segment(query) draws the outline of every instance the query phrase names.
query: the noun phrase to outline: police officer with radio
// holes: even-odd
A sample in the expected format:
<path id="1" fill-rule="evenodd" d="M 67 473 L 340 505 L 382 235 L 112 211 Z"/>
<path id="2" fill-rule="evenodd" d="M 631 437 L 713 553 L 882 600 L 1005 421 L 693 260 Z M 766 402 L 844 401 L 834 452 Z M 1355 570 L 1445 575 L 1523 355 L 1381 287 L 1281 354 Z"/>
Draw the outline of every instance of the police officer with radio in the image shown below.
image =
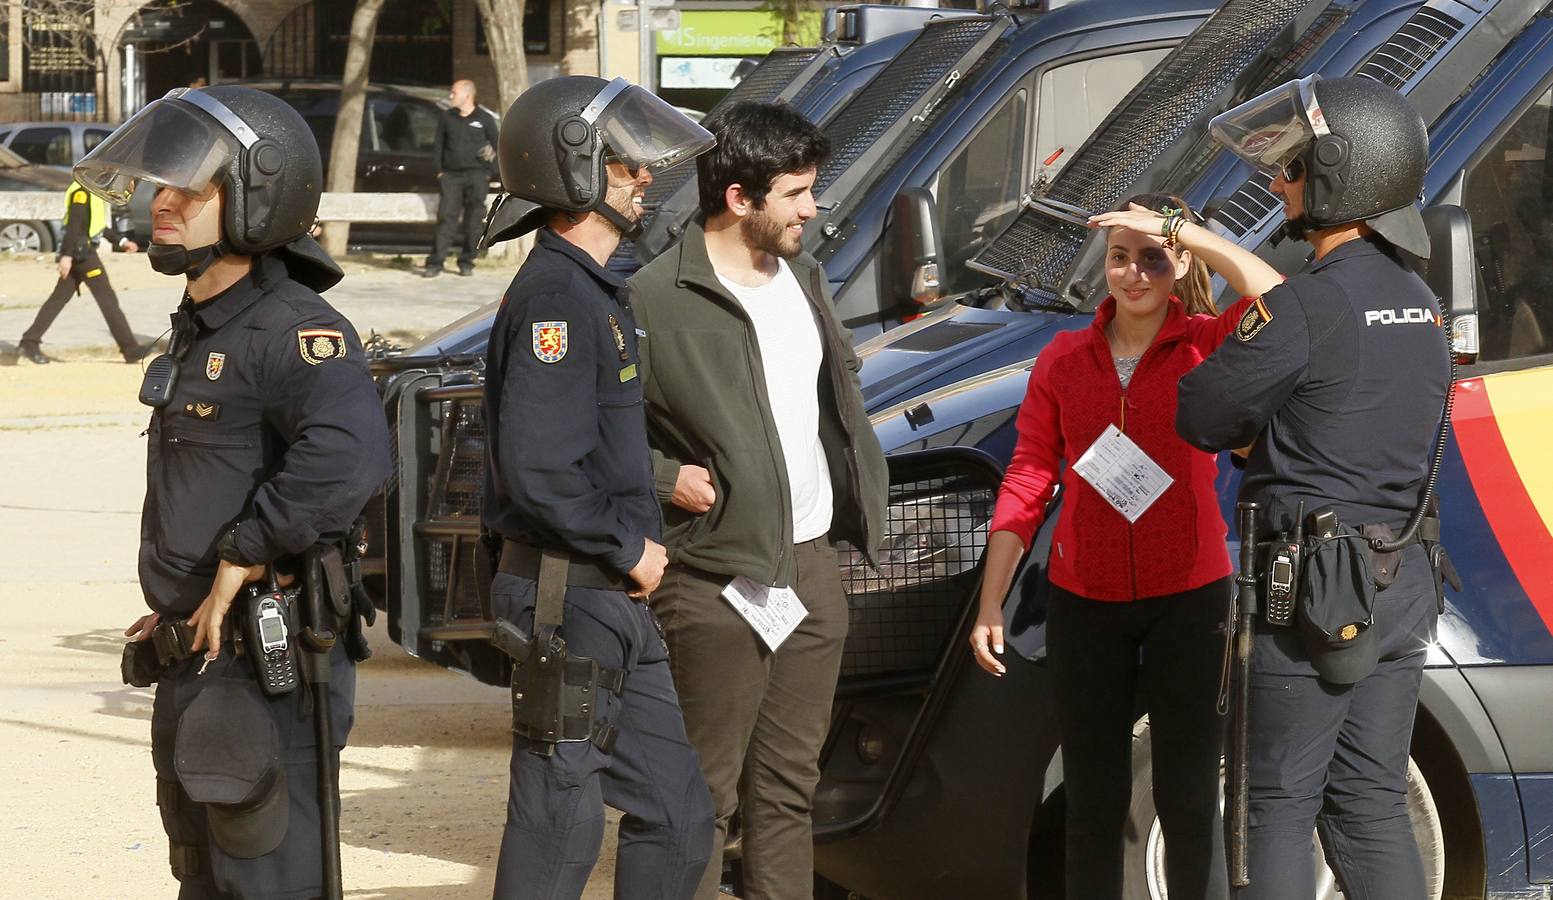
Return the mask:
<path id="1" fill-rule="evenodd" d="M 1262 625 L 1256 630 L 1250 666 L 1248 884 L 1236 897 L 1310 900 L 1315 891 L 1311 838 L 1314 825 L 1345 896 L 1353 900 L 1427 897 L 1424 872 L 1408 815 L 1406 771 L 1422 669 L 1442 597 L 1436 573 L 1438 520 L 1422 514 L 1452 373 L 1437 301 L 1406 259 L 1428 257 L 1430 247 L 1417 206 L 1428 158 L 1426 126 L 1401 94 L 1370 79 L 1310 77 L 1275 89 L 1217 117 L 1211 129 L 1235 154 L 1276 172 L 1271 188 L 1285 203 L 1284 235 L 1311 243 L 1315 260 L 1247 310 L 1231 339 L 1180 383 L 1177 428 L 1186 441 L 1209 451 L 1250 446 L 1239 498 L 1258 504 L 1259 533 L 1239 537 L 1281 549 L 1262 579 Z"/>
<path id="2" fill-rule="evenodd" d="M 359 632 L 359 584 L 353 585 L 354 525 L 367 499 L 390 472 L 386 426 L 355 329 L 319 295 L 343 274 L 308 234 L 319 203 L 322 170 L 318 148 L 303 118 L 278 98 L 244 87 L 178 88 L 140 111 L 76 165 L 77 180 L 110 203 L 127 199 L 141 179 L 156 186 L 150 261 L 155 271 L 186 279 L 167 353 L 149 364 L 140 399 L 152 408 L 138 576 L 150 611 L 126 631 L 125 679 L 140 686 L 156 683 L 151 730 L 158 799 L 181 898 L 339 896 L 336 774 L 353 713 L 354 661 L 365 653 Z"/>
<path id="3" fill-rule="evenodd" d="M 712 145 L 712 135 L 650 93 L 621 79 L 569 76 L 542 81 L 511 104 L 500 131 L 499 160 L 505 194 L 488 216 L 487 235 L 493 243 L 538 230 L 536 245 L 507 290 L 490 335 L 484 403 L 487 430 L 483 517 L 498 564 L 490 592 L 498 646 L 513 657 L 514 742 L 507 819 L 496 877 L 497 898 L 580 897 L 601 846 L 605 803 L 622 810 L 615 880 L 615 897 L 690 898 L 711 853 L 712 806 L 696 755 L 687 739 L 660 629 L 644 601 L 658 585 L 667 562 L 647 440 L 636 326 L 619 277 L 604 266 L 622 238 L 637 230 L 643 191 L 657 171 L 689 160 Z"/>

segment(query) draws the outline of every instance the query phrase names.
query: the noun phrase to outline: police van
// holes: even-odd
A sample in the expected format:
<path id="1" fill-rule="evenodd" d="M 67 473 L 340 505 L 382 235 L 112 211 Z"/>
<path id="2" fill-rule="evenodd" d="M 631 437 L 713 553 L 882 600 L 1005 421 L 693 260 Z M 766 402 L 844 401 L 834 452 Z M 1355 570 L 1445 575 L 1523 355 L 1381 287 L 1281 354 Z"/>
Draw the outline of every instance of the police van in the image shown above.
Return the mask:
<path id="1" fill-rule="evenodd" d="M 964 260 L 966 270 L 1002 274 L 954 303 L 861 345 L 865 396 L 892 464 L 890 532 L 879 570 L 842 553 L 852 621 L 815 810 L 818 874 L 843 897 L 1056 896 L 1061 886 L 1062 766 L 1043 658 L 1047 531 L 1039 535 L 1005 608 L 1011 648 L 1031 661 L 994 680 L 969 666 L 964 648 L 995 491 L 1015 439 L 1013 420 L 1035 354 L 1060 329 L 1084 327 L 1104 292 L 1096 248 L 1075 218 L 1141 189 L 1174 189 L 1199 206 L 1217 197 L 1214 226 L 1293 272 L 1302 264 L 1298 248 L 1262 249 L 1280 214 L 1263 178 L 1216 151 L 1204 129 L 1210 115 L 1299 74 L 1369 75 L 1408 92 L 1431 126 L 1432 164 L 1425 200 L 1463 205 L 1472 215 L 1472 233 L 1444 238 L 1435 258 L 1458 261 L 1474 253 L 1478 284 L 1439 288 L 1454 307 L 1478 309 L 1479 354 L 1461 369 L 1455 434 L 1440 481 L 1446 540 L 1468 585 L 1449 602 L 1425 677 L 1413 756 L 1411 810 L 1436 897 L 1553 897 L 1553 667 L 1552 482 L 1532 462 L 1548 422 L 1550 291 L 1535 290 L 1552 186 L 1544 185 L 1548 120 L 1553 111 L 1553 21 L 1542 15 L 1543 0 L 1258 0 L 1230 0 L 1154 68 L 1044 180 L 1033 166 L 1020 169 L 1015 205 Z M 476 538 L 483 439 L 476 371 L 439 364 L 405 369 L 387 400 L 395 426 L 397 476 L 388 518 L 387 599 L 392 637 L 420 655 L 497 682 L 506 674 L 476 641 L 489 610 Z M 939 195 L 859 188 L 895 211 L 879 256 L 948 274 L 938 196 L 954 200 L 941 178 Z M 1164 853 L 1151 799 L 1147 720 L 1138 721 L 1128 896 L 1162 898 Z M 1039 163 L 1039 82 L 1010 77 L 1009 90 L 1025 89 L 1025 104 L 1006 107 L 1018 94 L 982 100 L 987 122 L 1009 109 L 1001 133 L 1025 135 L 1020 164 Z M 926 279 L 896 273 L 891 289 L 902 305 Z M 909 153 L 876 166 L 894 180 L 911 166 Z M 1229 505 L 1236 486 L 1227 467 L 1220 490 Z M 839 206 L 822 224 L 853 222 Z M 945 98 L 928 115 L 958 107 Z M 1338 896 L 1329 876 L 1322 897 Z"/>
<path id="2" fill-rule="evenodd" d="M 978 267 L 1006 275 L 1000 310 L 956 304 L 863 345 L 865 394 L 892 467 L 891 540 L 878 574 L 856 564 L 847 574 L 854 624 L 816 806 L 816 868 L 826 880 L 865 897 L 1060 896 L 1062 764 L 1043 659 L 1046 588 L 1043 572 L 1054 516 L 1035 542 L 1005 606 L 1009 647 L 1031 662 L 993 680 L 973 666 L 963 646 L 975 609 L 976 570 L 1002 469 L 1015 443 L 1014 419 L 1036 353 L 1061 329 L 1086 327 L 1105 291 L 1097 239 L 1075 222 L 1074 209 L 1100 209 L 1140 190 L 1171 190 L 1212 211 L 1209 225 L 1293 273 L 1305 263 L 1309 246 L 1267 243 L 1282 214 L 1266 176 L 1213 149 L 1198 125 L 1137 167 L 1126 186 L 1059 176 L 976 260 Z M 1440 478 L 1444 535 L 1466 587 L 1450 594 L 1425 673 L 1411 759 L 1409 809 L 1435 898 L 1549 898 L 1553 892 L 1553 478 L 1539 456 L 1553 428 L 1553 294 L 1542 270 L 1553 236 L 1553 158 L 1548 154 L 1553 113 L 1553 22 L 1542 0 L 1392 2 L 1322 3 L 1306 37 L 1323 41 L 1308 63 L 1287 73 L 1372 77 L 1406 92 L 1431 128 L 1431 162 L 1424 203 L 1465 208 L 1471 226 L 1437 234 L 1429 280 L 1459 322 L 1455 425 Z M 1136 725 L 1127 897 L 1163 897 L 1164 850 L 1152 801 L 1148 721 Z M 1102 127 L 1069 167 L 1125 136 Z M 1226 463 L 1219 484 L 1228 522 L 1238 480 Z M 1341 896 L 1317 849 L 1322 898 Z M 1385 34 L 1379 47 L 1359 34 Z"/>

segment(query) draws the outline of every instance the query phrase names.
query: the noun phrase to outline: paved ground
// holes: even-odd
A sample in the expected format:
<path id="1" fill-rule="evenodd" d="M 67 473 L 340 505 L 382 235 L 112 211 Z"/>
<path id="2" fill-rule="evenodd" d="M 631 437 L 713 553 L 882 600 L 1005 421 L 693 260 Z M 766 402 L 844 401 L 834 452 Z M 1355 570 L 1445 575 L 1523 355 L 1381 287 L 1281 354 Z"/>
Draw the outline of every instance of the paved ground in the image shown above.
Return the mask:
<path id="1" fill-rule="evenodd" d="M 466 312 L 498 299 L 517 268 L 511 261 L 481 260 L 473 277 L 459 277 L 451 264 L 444 275 L 430 280 L 419 277 L 420 258 L 351 257 L 343 264 L 347 277 L 325 296 L 356 325 L 364 339 L 374 330 L 400 341 L 425 335 Z M 144 254 L 110 254 L 105 258 L 106 268 L 133 330 L 148 343 L 167 331 L 168 317 L 181 298 L 182 280 L 152 272 Z M 15 362 L 15 342 L 28 327 L 58 279 L 51 255 L 34 259 L 0 259 L 0 366 Z M 44 338 L 44 353 L 66 360 L 118 360 L 118 354 L 91 293 L 85 289 L 69 303 Z"/>
<path id="2" fill-rule="evenodd" d="M 26 364 L 0 368 L 0 453 L 7 475 L 0 483 L 0 590 L 7 621 L 0 638 L 0 770 L 4 770 L 4 896 L 23 898 L 166 898 L 176 892 L 154 797 L 148 728 L 152 692 L 122 686 L 118 672 L 122 630 L 144 611 L 134 567 L 144 476 L 145 409 L 136 402 L 138 368 L 91 359 L 112 356 L 94 304 L 84 297 L 65 312 L 46 348 L 68 362 L 42 367 Z M 373 641 L 379 653 L 361 667 L 356 725 L 341 766 L 343 862 L 349 897 L 433 900 L 490 897 L 504 808 L 510 708 L 507 694 L 409 658 L 387 641 L 380 623 Z M 352 263 L 347 281 L 330 295 L 360 328 L 418 335 L 498 295 L 508 276 L 490 269 L 469 280 L 447 275 L 430 283 L 405 272 Z M 143 256 L 113 256 L 109 263 L 136 331 L 155 336 L 178 298 L 171 281 L 148 271 Z M 0 262 L 0 335 L 18 336 L 53 283 L 50 262 Z M 608 844 L 586 897 L 610 897 L 614 849 Z"/>

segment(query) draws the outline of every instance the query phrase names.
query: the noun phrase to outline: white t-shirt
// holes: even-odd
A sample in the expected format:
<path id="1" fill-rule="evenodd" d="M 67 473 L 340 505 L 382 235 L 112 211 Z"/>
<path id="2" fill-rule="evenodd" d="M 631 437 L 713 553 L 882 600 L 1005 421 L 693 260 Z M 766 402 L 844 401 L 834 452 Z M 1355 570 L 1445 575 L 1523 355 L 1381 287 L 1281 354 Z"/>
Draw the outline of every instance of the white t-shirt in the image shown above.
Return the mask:
<path id="1" fill-rule="evenodd" d="M 826 456 L 819 437 L 818 383 L 824 355 L 817 322 L 799 283 L 785 260 L 779 260 L 779 271 L 771 281 L 757 288 L 746 287 L 719 275 L 719 280 L 743 307 L 753 323 L 771 409 L 788 474 L 793 515 L 793 539 L 796 544 L 819 538 L 830 531 L 833 512 L 833 490 Z"/>

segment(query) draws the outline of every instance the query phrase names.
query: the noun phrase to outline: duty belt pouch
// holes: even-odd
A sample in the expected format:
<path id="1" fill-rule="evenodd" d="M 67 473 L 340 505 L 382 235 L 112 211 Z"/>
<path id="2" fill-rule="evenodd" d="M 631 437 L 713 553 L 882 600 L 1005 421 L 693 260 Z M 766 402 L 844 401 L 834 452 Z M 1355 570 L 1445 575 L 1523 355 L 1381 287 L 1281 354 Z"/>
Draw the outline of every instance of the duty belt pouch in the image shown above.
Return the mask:
<path id="1" fill-rule="evenodd" d="M 1380 553 L 1369 549 L 1368 542 L 1376 539 L 1388 543 L 1395 537 L 1389 526 L 1384 524 L 1364 524 L 1360 532 L 1366 540 L 1366 548 L 1370 555 L 1371 563 L 1371 576 L 1377 590 L 1384 590 L 1394 583 L 1400 567 L 1402 550 L 1398 550 L 1386 553 Z"/>
<path id="2" fill-rule="evenodd" d="M 1308 525 L 1297 615 L 1313 666 L 1324 679 L 1336 684 L 1354 684 L 1372 671 L 1376 662 L 1378 643 L 1374 627 L 1376 586 L 1374 557 L 1366 538 L 1352 527 L 1339 523 L 1329 509 L 1312 513 L 1312 525 Z"/>
<path id="3" fill-rule="evenodd" d="M 160 663 L 153 642 L 148 639 L 127 642 L 124 647 L 121 663 L 121 674 L 124 684 L 141 688 L 150 687 L 156 683 L 165 667 Z"/>

